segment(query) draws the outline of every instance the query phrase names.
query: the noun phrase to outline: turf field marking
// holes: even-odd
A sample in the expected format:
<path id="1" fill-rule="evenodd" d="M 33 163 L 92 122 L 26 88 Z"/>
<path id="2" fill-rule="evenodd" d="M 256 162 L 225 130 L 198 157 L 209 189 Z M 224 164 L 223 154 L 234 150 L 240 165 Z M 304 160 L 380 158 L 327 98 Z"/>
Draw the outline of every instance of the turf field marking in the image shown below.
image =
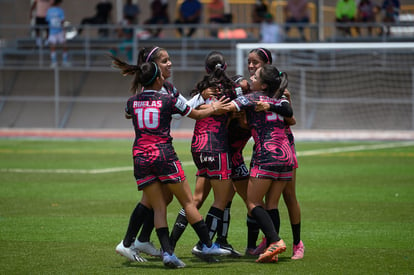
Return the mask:
<path id="1" fill-rule="evenodd" d="M 132 166 L 127 166 L 129 167 L 117 167 L 101 169 L 31 169 L 9 168 L 5 168 L 0 169 L 0 172 L 4 172 L 25 173 L 46 173 L 67 174 L 96 174 L 111 173 L 115 172 L 132 171 Z"/>
<path id="2" fill-rule="evenodd" d="M 304 151 L 298 152 L 297 153 L 298 156 L 310 156 L 326 154 L 349 152 L 361 151 L 368 150 L 374 150 L 392 148 L 412 146 L 414 145 L 414 141 L 410 141 L 408 142 L 399 142 L 379 144 L 367 145 L 362 145 L 343 147 L 330 148 Z M 10 168 L 1 168 L 0 172 L 27 173 L 46 173 L 53 174 L 51 173 L 60 174 L 101 174 L 118 172 L 131 171 L 134 169 L 130 166 L 126 167 L 118 167 L 99 169 L 32 169 Z M 181 163 L 183 166 L 187 166 L 194 165 L 193 161 L 185 161 Z M 250 160 L 250 157 L 245 157 L 246 162 Z"/>
<path id="3" fill-rule="evenodd" d="M 386 143 L 382 144 L 364 145 L 351 146 L 345 147 L 341 147 L 322 149 L 312 150 L 297 152 L 297 156 L 308 156 L 337 153 L 350 152 L 369 150 L 375 150 L 391 148 L 403 147 L 412 146 L 414 145 L 414 141 L 409 141 L 411 142 L 402 142 Z"/>

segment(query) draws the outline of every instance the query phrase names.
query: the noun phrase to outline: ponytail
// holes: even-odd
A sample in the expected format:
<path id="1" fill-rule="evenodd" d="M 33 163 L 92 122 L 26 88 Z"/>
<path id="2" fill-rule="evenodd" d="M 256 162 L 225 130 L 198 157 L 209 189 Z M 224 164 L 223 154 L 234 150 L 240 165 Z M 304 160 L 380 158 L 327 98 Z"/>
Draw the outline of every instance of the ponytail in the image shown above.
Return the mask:
<path id="1" fill-rule="evenodd" d="M 161 74 L 159 69 L 155 62 L 146 62 L 139 65 L 133 65 L 126 63 L 128 62 L 123 61 L 118 58 L 111 55 L 110 57 L 112 60 L 113 67 L 120 69 L 122 76 L 135 75 L 131 85 L 130 92 L 134 94 L 138 92 L 140 87 L 148 86 L 152 85 L 155 81 Z"/>

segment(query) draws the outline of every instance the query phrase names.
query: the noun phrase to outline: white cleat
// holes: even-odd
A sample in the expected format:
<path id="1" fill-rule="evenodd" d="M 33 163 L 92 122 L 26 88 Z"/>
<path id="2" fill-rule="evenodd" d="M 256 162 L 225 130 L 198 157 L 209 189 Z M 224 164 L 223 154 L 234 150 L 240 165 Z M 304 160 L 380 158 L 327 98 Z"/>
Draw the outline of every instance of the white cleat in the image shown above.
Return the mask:
<path id="1" fill-rule="evenodd" d="M 137 239 L 136 239 L 133 245 L 136 251 L 145 253 L 148 255 L 157 257 L 161 257 L 162 255 L 161 250 L 155 248 L 152 242 L 141 242 Z"/>
<path id="2" fill-rule="evenodd" d="M 122 256 L 123 256 L 129 259 L 127 260 L 138 262 L 147 262 L 147 260 L 140 255 L 139 254 L 134 248 L 134 247 L 133 243 L 130 247 L 126 247 L 123 245 L 123 241 L 122 241 L 117 245 L 116 250 L 116 252 Z"/>

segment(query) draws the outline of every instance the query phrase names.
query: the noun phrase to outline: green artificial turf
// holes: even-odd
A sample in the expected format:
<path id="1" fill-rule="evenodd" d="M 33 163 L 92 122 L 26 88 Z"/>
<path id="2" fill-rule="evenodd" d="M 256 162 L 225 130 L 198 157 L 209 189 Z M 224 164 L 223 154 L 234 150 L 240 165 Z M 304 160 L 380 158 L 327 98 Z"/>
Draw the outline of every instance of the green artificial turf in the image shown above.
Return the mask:
<path id="1" fill-rule="evenodd" d="M 131 212 L 141 197 L 141 193 L 137 191 L 132 171 L 131 140 L 66 140 L 0 139 L 0 274 L 163 274 L 167 273 L 182 274 L 414 274 L 414 144 L 378 142 L 297 142 L 299 165 L 297 172 L 297 193 L 302 213 L 302 239 L 306 247 L 305 259 L 294 261 L 290 259 L 292 251 L 292 236 L 286 208 L 282 199 L 280 204 L 281 224 L 280 234 L 287 244 L 288 250 L 280 255 L 278 264 L 257 264 L 252 257 L 232 258 L 221 258 L 221 263 L 209 264 L 201 261 L 190 253 L 197 240 L 194 231 L 189 227 L 178 243 L 175 254 L 188 265 L 183 269 L 176 270 L 165 269 L 160 259 L 148 257 L 148 263 L 132 263 L 115 253 L 115 247 L 124 236 Z M 241 199 L 236 196 L 232 205 L 229 241 L 237 250 L 244 252 L 246 245 L 246 209 Z M 191 157 L 189 141 L 176 140 L 174 144 L 193 190 L 195 180 L 195 170 Z M 168 208 L 168 221 L 171 228 L 180 207 L 175 199 Z M 205 216 L 213 198 L 212 193 L 199 211 Z M 390 144 L 389 148 L 375 150 L 375 145 Z M 160 247 L 154 232 L 151 239 Z M 245 152 L 250 157 L 251 147 L 250 143 Z"/>

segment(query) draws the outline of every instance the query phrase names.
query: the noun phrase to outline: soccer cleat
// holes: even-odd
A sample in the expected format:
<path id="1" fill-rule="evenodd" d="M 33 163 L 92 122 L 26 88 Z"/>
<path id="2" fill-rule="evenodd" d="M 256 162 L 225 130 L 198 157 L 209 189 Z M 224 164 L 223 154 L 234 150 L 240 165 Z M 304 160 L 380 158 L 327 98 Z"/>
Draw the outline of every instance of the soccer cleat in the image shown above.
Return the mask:
<path id="1" fill-rule="evenodd" d="M 259 263 L 264 263 L 271 262 L 271 261 L 274 256 L 283 252 L 286 251 L 286 245 L 285 243 L 282 239 L 277 242 L 275 242 L 269 245 L 269 246 L 264 253 L 260 254 L 259 258 L 255 261 Z"/>
<path id="2" fill-rule="evenodd" d="M 304 245 L 302 241 L 300 241 L 298 245 L 293 245 L 293 254 L 291 258 L 292 259 L 294 260 L 301 259 L 304 257 L 304 253 L 305 249 Z"/>
<path id="3" fill-rule="evenodd" d="M 278 255 L 274 255 L 270 261 L 270 263 L 277 263 L 278 261 Z"/>
<path id="4" fill-rule="evenodd" d="M 165 252 L 164 251 L 163 256 L 162 254 L 164 266 L 171 268 L 182 268 L 186 266 L 184 262 L 177 258 L 175 254 L 170 255 L 169 253 Z"/>
<path id="5" fill-rule="evenodd" d="M 262 237 L 262 241 L 260 243 L 253 252 L 253 255 L 259 255 L 263 253 L 264 253 L 265 250 L 267 246 L 267 241 L 265 237 Z"/>
<path id="6" fill-rule="evenodd" d="M 254 254 L 255 248 L 246 248 L 245 252 L 245 256 L 259 256 L 256 254 Z"/>
<path id="7" fill-rule="evenodd" d="M 202 245 L 199 241 L 196 246 L 194 246 L 192 250 L 192 254 L 196 256 L 200 259 L 208 263 L 215 263 L 219 262 L 219 260 L 211 255 L 203 254 L 202 249 Z"/>
<path id="8" fill-rule="evenodd" d="M 219 246 L 220 248 L 230 251 L 230 256 L 233 257 L 241 257 L 242 255 L 242 254 L 233 248 L 232 245 L 226 242 L 225 243 L 221 242 L 216 242 Z"/>
<path id="9" fill-rule="evenodd" d="M 134 247 L 137 251 L 138 252 L 142 252 L 147 254 L 148 255 L 152 256 L 161 257 L 162 255 L 161 250 L 155 248 L 152 242 L 140 242 L 137 238 L 134 243 Z"/>
<path id="10" fill-rule="evenodd" d="M 213 243 L 211 247 L 207 247 L 204 243 L 202 246 L 201 253 L 206 255 L 221 256 L 226 256 L 231 254 L 232 253 L 228 250 L 220 248 L 220 247 L 217 243 Z"/>
<path id="11" fill-rule="evenodd" d="M 146 262 L 147 260 L 141 256 L 139 254 L 134 248 L 134 246 L 132 243 L 131 247 L 126 247 L 123 245 L 123 241 L 122 241 L 117 245 L 116 250 L 116 252 L 122 256 L 126 257 L 127 259 L 131 261 L 142 262 Z"/>

